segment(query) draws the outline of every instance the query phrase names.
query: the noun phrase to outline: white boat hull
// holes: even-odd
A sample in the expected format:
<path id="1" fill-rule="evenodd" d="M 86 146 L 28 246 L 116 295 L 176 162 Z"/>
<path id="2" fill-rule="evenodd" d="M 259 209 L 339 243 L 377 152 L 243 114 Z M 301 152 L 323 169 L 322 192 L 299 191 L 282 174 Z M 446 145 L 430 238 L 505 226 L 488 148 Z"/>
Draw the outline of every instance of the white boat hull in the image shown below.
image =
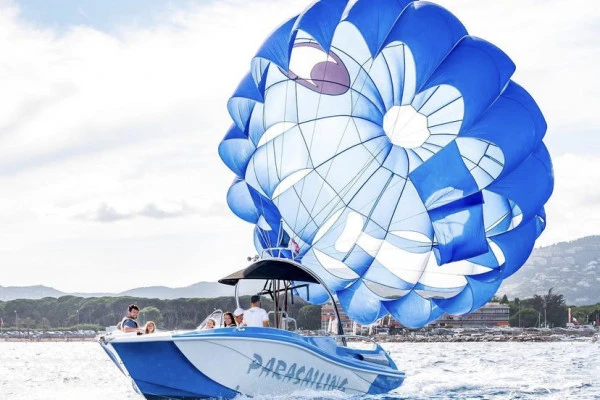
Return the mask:
<path id="1" fill-rule="evenodd" d="M 374 350 L 359 350 L 337 345 L 332 337 L 305 337 L 290 332 L 267 328 L 223 329 L 206 331 L 196 331 L 183 334 L 159 334 L 136 337 L 124 335 L 101 339 L 101 343 L 113 360 L 135 383 L 140 392 L 148 398 L 161 398 L 192 399 L 207 397 L 231 398 L 239 394 L 250 395 L 278 395 L 307 389 L 321 391 L 338 391 L 353 395 L 376 394 L 387 392 L 401 385 L 404 376 L 379 346 Z"/>

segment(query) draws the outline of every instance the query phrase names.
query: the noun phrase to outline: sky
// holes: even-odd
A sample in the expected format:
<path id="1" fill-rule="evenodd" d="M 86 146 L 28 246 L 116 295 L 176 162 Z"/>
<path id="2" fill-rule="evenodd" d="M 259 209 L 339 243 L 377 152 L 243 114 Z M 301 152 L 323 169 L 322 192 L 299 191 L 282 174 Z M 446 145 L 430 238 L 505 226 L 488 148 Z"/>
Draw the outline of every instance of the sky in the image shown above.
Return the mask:
<path id="1" fill-rule="evenodd" d="M 254 255 L 251 226 L 234 216 L 226 205 L 225 195 L 234 175 L 218 159 L 217 147 L 231 123 L 226 107 L 227 100 L 249 68 L 252 57 L 266 37 L 279 24 L 302 11 L 310 2 L 306 0 L 105 0 L 101 2 L 92 0 L 0 0 L 0 286 L 47 285 L 66 292 L 118 292 L 137 287 L 160 285 L 179 288 L 201 281 L 214 281 L 245 266 L 247 256 Z M 537 101 L 549 124 L 545 140 L 554 164 L 555 192 L 546 207 L 548 226 L 536 244 L 540 246 L 600 233 L 600 91 L 597 67 L 600 63 L 600 9 L 587 0 L 437 0 L 463 22 L 470 34 L 490 41 L 507 53 L 518 66 L 512 79 L 527 89 Z"/>

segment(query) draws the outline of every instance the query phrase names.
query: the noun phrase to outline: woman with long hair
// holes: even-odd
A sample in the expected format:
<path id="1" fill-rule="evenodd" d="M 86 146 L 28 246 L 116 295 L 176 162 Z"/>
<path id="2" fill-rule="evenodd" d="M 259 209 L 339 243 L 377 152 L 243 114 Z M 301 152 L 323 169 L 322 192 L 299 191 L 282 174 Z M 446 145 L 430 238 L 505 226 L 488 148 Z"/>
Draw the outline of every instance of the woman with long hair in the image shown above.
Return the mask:
<path id="1" fill-rule="evenodd" d="M 146 335 L 147 334 L 154 333 L 156 330 L 156 326 L 155 322 L 152 321 L 148 321 L 145 325 L 144 330 Z"/>
<path id="2" fill-rule="evenodd" d="M 223 318 L 224 323 L 224 327 L 236 327 L 237 325 L 234 318 L 233 313 L 229 312 L 225 312 Z"/>

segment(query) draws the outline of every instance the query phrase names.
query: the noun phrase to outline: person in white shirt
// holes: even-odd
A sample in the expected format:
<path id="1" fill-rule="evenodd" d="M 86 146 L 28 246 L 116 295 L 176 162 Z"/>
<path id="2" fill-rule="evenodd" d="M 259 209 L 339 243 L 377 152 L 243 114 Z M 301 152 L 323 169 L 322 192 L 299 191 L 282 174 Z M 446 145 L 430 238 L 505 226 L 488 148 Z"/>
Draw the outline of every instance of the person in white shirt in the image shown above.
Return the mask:
<path id="1" fill-rule="evenodd" d="M 260 308 L 260 298 L 257 294 L 251 297 L 251 302 L 252 304 L 250 309 L 244 311 L 243 318 L 244 325 L 251 327 L 269 327 L 269 318 L 267 313 L 264 309 Z"/>
<path id="2" fill-rule="evenodd" d="M 244 309 L 238 307 L 233 313 L 235 322 L 237 326 L 242 327 L 240 326 L 244 326 L 243 320 L 243 316 L 245 311 Z"/>

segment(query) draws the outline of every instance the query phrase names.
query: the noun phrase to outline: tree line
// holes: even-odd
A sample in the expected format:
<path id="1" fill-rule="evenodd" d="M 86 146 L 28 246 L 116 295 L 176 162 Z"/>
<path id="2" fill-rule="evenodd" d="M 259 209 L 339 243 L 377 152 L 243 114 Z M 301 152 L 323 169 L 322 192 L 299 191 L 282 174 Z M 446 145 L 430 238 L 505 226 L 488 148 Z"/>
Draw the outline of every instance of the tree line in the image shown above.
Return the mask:
<path id="1" fill-rule="evenodd" d="M 166 300 L 151 298 L 125 297 L 104 297 L 86 298 L 69 295 L 57 298 L 49 297 L 37 300 L 21 299 L 4 302 L 0 301 L 0 317 L 3 330 L 74 330 L 83 329 L 102 330 L 106 327 L 116 325 L 125 315 L 129 304 L 136 303 L 140 308 L 139 322 L 155 321 L 160 329 L 193 329 L 205 318 L 216 309 L 232 312 L 237 306 L 233 297 L 206 298 L 185 298 Z M 509 300 L 506 295 L 494 300 L 508 305 L 510 309 L 510 325 L 516 327 L 565 327 L 568 317 L 568 309 L 563 294 L 554 293 L 552 288 L 545 295 L 535 295 L 531 298 Z M 289 303 L 289 315 L 296 319 L 298 328 L 314 330 L 321 328 L 321 307 L 308 304 L 299 298 L 295 298 L 293 304 Z M 572 315 L 580 324 L 587 324 L 600 319 L 600 302 L 594 305 L 582 306 L 572 306 Z M 271 311 L 273 306 L 270 299 L 263 297 L 263 307 Z M 242 307 L 249 307 L 249 296 L 241 296 L 240 301 Z"/>
<path id="2" fill-rule="evenodd" d="M 505 294 L 498 302 L 509 305 L 510 311 L 510 325 L 513 327 L 564 327 L 568 321 L 568 309 L 571 308 L 571 314 L 577 324 L 591 324 L 597 321 L 600 317 L 600 302 L 594 305 L 576 306 L 567 306 L 563 295 L 553 292 L 551 287 L 545 295 L 535 295 L 531 298 L 522 299 L 516 298 L 510 302 Z"/>
<path id="3" fill-rule="evenodd" d="M 106 327 L 115 325 L 125 316 L 129 304 L 136 303 L 140 309 L 138 320 L 142 324 L 150 320 L 155 321 L 160 329 L 193 329 L 211 313 L 215 310 L 234 311 L 237 306 L 233 297 L 206 298 L 184 298 L 168 300 L 124 296 L 120 297 L 98 297 L 86 298 L 68 295 L 57 298 L 49 297 L 37 300 L 21 299 L 4 302 L 0 301 L 0 317 L 4 330 L 16 329 L 25 330 L 74 330 L 83 329 L 102 330 Z M 288 305 L 290 316 L 295 317 L 299 328 L 308 329 L 320 329 L 320 307 L 308 304 L 299 298 L 294 298 L 294 303 Z M 262 307 L 269 311 L 273 308 L 271 300 L 263 296 Z M 242 296 L 239 304 L 247 309 L 250 304 L 250 296 Z"/>

